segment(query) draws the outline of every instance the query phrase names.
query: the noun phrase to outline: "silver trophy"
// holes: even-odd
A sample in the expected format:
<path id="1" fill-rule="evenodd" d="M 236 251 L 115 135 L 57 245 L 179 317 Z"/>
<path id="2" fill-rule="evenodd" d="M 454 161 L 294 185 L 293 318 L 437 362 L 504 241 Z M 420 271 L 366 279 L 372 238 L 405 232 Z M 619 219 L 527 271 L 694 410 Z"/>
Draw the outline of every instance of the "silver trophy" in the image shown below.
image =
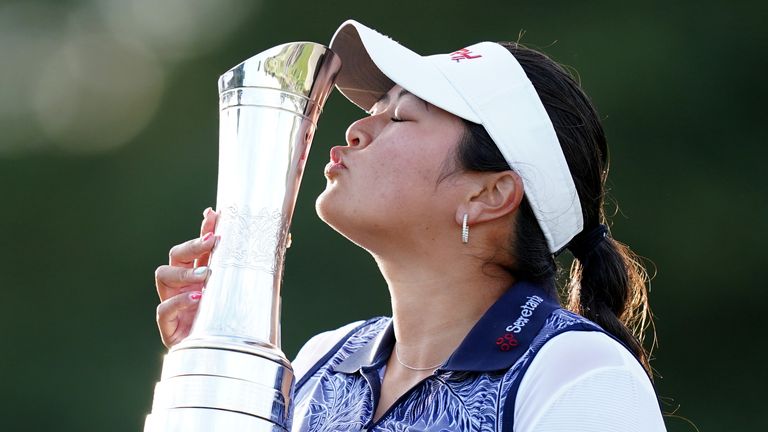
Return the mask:
<path id="1" fill-rule="evenodd" d="M 280 291 L 285 251 L 290 241 L 289 228 L 299 186 L 318 117 L 331 89 L 341 64 L 337 56 L 323 45 L 302 42 L 281 45 L 258 54 L 225 73 L 219 78 L 220 115 L 219 170 L 217 197 L 218 220 L 216 232 L 220 239 L 210 258 L 211 275 L 207 283 L 192 330 L 186 339 L 171 349 L 164 359 L 161 381 L 156 384 L 152 409 L 145 422 L 145 432 L 194 431 L 290 431 L 292 411 L 293 371 L 280 347 Z"/>

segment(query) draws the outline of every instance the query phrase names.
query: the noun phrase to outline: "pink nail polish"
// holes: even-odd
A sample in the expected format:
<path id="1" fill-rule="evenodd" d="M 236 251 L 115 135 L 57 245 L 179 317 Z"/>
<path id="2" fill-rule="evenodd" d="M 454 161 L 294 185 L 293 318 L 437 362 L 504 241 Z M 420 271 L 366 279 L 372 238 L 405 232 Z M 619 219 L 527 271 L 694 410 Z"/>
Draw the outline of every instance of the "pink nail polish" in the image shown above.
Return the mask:
<path id="1" fill-rule="evenodd" d="M 205 242 L 210 239 L 213 235 L 213 233 L 211 232 L 207 232 L 202 238 L 202 242 Z"/>
<path id="2" fill-rule="evenodd" d="M 202 296 L 202 293 L 200 292 L 194 292 L 189 295 L 189 298 L 194 301 L 198 301 Z"/>

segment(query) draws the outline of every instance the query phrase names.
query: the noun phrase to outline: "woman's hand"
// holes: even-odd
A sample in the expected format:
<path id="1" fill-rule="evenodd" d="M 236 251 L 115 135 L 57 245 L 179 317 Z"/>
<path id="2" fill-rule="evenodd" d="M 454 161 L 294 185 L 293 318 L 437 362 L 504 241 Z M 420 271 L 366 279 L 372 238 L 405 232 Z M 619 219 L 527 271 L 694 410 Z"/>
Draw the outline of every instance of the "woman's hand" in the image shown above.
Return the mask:
<path id="1" fill-rule="evenodd" d="M 211 271 L 207 268 L 210 253 L 215 243 L 214 230 L 218 214 L 209 208 L 203 212 L 204 218 L 200 232 L 200 237 L 174 246 L 169 253 L 169 265 L 161 265 L 155 272 L 155 281 L 158 294 L 161 302 L 157 308 L 157 322 L 164 345 L 169 348 L 181 341 L 189 334 L 202 294 L 202 288 Z"/>

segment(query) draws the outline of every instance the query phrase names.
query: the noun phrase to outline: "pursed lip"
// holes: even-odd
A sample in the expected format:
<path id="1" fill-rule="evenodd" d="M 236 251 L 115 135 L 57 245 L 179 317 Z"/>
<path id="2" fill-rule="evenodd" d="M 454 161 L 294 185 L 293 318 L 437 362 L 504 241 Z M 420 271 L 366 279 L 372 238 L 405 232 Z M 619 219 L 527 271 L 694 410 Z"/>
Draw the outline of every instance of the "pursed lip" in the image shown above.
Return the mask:
<path id="1" fill-rule="evenodd" d="M 339 164 L 344 165 L 342 159 L 342 146 L 335 146 L 331 148 L 330 153 L 330 158 L 331 162 Z"/>
<path id="2" fill-rule="evenodd" d="M 329 178 L 329 179 L 336 176 L 339 172 L 346 169 L 346 168 L 343 164 L 339 163 L 329 162 L 326 166 L 324 172 L 325 176 Z"/>
<path id="3" fill-rule="evenodd" d="M 329 178 L 336 175 L 341 170 L 347 169 L 346 165 L 342 162 L 341 146 L 336 146 L 330 149 L 330 162 L 326 166 L 324 172 L 325 176 Z"/>

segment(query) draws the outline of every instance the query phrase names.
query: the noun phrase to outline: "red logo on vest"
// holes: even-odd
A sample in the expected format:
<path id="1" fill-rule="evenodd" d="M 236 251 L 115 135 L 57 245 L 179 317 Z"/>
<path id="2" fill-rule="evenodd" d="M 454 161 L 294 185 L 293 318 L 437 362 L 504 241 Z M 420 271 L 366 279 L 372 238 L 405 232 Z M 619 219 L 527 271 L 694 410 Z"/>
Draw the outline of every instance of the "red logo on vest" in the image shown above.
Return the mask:
<path id="1" fill-rule="evenodd" d="M 496 340 L 497 345 L 501 351 L 508 351 L 512 348 L 518 346 L 518 342 L 513 333 L 506 333 L 501 337 Z"/>
<path id="2" fill-rule="evenodd" d="M 464 48 L 450 54 L 450 58 L 458 63 L 462 60 L 469 60 L 479 58 L 483 55 L 472 55 L 471 51 L 466 48 Z"/>

